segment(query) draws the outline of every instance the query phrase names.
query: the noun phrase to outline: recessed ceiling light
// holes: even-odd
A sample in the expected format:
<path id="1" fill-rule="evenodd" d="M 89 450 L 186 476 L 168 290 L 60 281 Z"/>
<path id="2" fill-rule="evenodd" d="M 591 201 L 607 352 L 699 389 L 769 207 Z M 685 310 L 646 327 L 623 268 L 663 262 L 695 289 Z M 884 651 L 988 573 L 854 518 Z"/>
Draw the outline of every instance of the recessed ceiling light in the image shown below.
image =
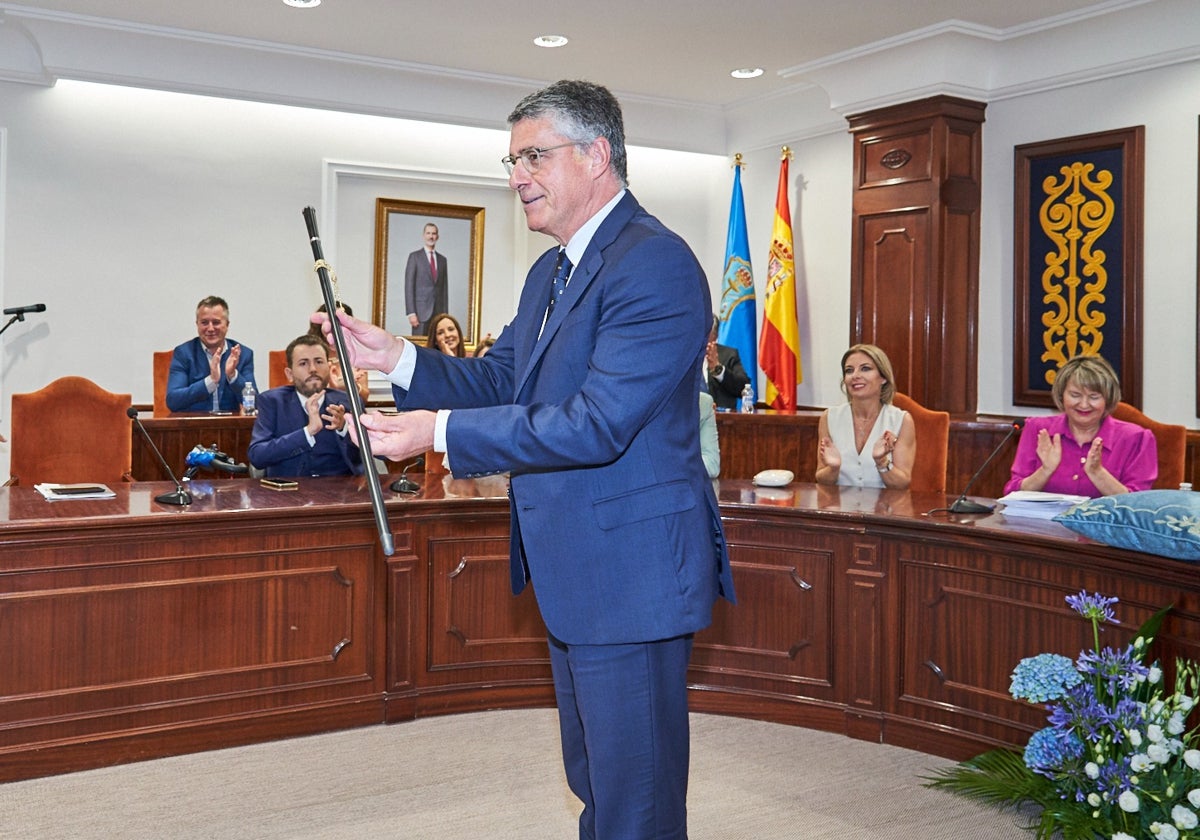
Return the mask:
<path id="1" fill-rule="evenodd" d="M 568 43 L 568 38 L 561 35 L 540 35 L 533 40 L 536 46 L 548 48 L 554 48 L 563 46 Z"/>
<path id="2" fill-rule="evenodd" d="M 761 68 L 742 68 L 731 71 L 730 75 L 736 79 L 749 79 L 758 77 L 764 74 L 764 70 Z"/>
<path id="3" fill-rule="evenodd" d="M 283 0 L 284 4 L 292 7 L 301 8 L 313 8 L 321 4 L 321 0 Z"/>

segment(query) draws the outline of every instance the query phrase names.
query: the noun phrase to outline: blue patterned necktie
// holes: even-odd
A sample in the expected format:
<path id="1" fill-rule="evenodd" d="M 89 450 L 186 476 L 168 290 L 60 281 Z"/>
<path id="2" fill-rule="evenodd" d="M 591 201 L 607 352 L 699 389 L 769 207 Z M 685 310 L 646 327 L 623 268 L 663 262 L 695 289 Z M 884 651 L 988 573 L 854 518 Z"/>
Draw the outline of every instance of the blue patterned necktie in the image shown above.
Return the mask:
<path id="1" fill-rule="evenodd" d="M 547 318 L 552 313 L 557 300 L 564 292 L 572 267 L 571 261 L 567 258 L 564 249 L 559 252 L 552 283 L 552 292 L 547 313 Z"/>

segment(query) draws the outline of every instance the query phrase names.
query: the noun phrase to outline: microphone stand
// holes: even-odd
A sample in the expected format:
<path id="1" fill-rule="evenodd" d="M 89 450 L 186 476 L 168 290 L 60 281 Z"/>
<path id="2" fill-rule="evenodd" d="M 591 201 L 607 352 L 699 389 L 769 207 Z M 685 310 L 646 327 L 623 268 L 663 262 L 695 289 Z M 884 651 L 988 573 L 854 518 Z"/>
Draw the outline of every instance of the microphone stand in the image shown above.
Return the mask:
<path id="1" fill-rule="evenodd" d="M 127 411 L 127 415 L 132 419 L 156 457 L 163 470 L 176 485 L 176 490 L 155 497 L 155 501 L 164 504 L 183 506 L 192 503 L 192 497 L 189 492 L 176 477 L 160 451 L 139 419 L 137 409 L 130 407 Z"/>
<path id="2" fill-rule="evenodd" d="M 355 428 L 363 463 L 367 474 L 367 484 L 382 551 L 386 557 L 394 554 L 393 538 L 389 528 L 381 487 L 377 476 L 372 475 L 374 462 L 369 439 L 361 422 L 361 416 L 364 412 L 362 398 L 355 386 L 346 389 L 351 409 L 349 418 Z M 336 315 L 337 307 L 333 292 L 331 278 L 323 256 L 323 251 L 317 228 L 315 208 L 308 206 L 302 212 L 307 228 L 325 305 L 331 327 L 331 334 L 339 357 L 348 375 L 350 359 L 342 327 Z"/>
<path id="3" fill-rule="evenodd" d="M 970 479 L 962 493 L 948 509 L 950 513 L 969 514 L 986 514 L 994 511 L 996 505 L 988 506 L 967 499 L 967 493 L 995 457 L 1004 447 L 1012 436 L 1023 428 L 1025 421 L 1023 417 L 1012 423 L 1009 431 L 981 466 Z"/>
<path id="4" fill-rule="evenodd" d="M 391 484 L 390 489 L 397 492 L 406 493 L 417 493 L 420 489 L 420 485 L 406 477 L 408 470 L 415 467 L 424 465 L 424 456 L 419 456 L 403 468 L 401 478 Z"/>
<path id="5" fill-rule="evenodd" d="M 7 330 L 12 324 L 18 321 L 24 321 L 25 319 L 23 313 L 16 313 L 4 325 L 0 330 L 0 334 Z"/>

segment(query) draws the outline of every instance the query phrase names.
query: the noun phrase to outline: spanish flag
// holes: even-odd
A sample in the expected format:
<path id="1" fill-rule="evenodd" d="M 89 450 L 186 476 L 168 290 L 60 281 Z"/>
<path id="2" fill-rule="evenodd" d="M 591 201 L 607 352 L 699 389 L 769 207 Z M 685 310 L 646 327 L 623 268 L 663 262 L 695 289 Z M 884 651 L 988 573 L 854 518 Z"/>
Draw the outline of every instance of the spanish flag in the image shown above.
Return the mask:
<path id="1" fill-rule="evenodd" d="M 764 402 L 772 409 L 796 410 L 796 384 L 802 381 L 799 347 L 794 254 L 788 195 L 788 167 L 791 151 L 785 146 L 782 151 L 774 221 L 764 298 L 764 313 L 759 345 L 759 363 L 766 380 Z"/>

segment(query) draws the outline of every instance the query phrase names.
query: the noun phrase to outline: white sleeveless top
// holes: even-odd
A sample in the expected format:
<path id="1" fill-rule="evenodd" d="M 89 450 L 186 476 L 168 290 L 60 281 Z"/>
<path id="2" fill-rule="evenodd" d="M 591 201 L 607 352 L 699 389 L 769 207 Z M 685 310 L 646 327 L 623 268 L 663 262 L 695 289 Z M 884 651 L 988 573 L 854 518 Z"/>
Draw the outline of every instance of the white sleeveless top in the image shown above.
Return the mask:
<path id="1" fill-rule="evenodd" d="M 830 437 L 841 454 L 841 466 L 837 482 L 838 486 L 869 487 L 881 488 L 885 486 L 881 475 L 877 470 L 872 454 L 875 444 L 885 431 L 891 430 L 898 437 L 906 412 L 891 404 L 884 404 L 864 445 L 861 454 L 856 448 L 851 407 L 848 402 L 828 408 L 827 413 L 827 424 Z"/>

